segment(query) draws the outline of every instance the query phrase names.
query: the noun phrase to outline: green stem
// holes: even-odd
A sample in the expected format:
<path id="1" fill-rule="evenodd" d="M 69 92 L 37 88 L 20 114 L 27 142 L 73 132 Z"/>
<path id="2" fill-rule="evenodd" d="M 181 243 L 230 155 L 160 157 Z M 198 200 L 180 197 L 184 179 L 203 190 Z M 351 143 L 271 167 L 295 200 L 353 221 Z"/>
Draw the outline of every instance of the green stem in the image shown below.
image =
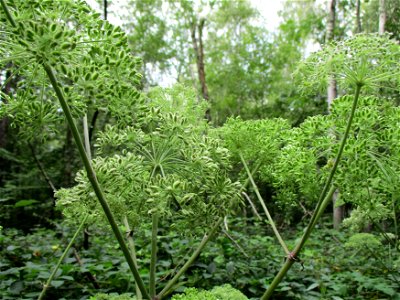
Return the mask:
<path id="1" fill-rule="evenodd" d="M 4 1 L 5 0 L 0 0 L 1 5 L 5 13 L 8 20 L 11 24 L 13 27 L 17 27 L 17 26 L 8 8 L 8 7 Z"/>
<path id="2" fill-rule="evenodd" d="M 290 253 L 287 246 L 284 241 L 279 232 L 264 202 L 252 175 L 244 158 L 242 154 L 243 153 L 240 153 L 240 157 L 246 171 L 249 179 L 251 183 L 259 201 L 264 210 L 265 214 L 266 214 L 272 228 L 274 232 L 286 255 L 289 255 Z"/>
<path id="3" fill-rule="evenodd" d="M 126 216 L 124 216 L 123 221 L 125 228 L 127 232 L 127 236 L 128 244 L 130 250 L 131 256 L 137 269 L 138 269 L 138 265 L 134 241 L 132 237 L 131 230 L 128 220 Z M 137 300 L 142 300 L 142 295 L 137 283 L 136 281 L 135 284 L 136 296 Z"/>
<path id="4" fill-rule="evenodd" d="M 209 233 L 204 236 L 200 244 L 187 261 L 177 273 L 167 284 L 164 288 L 155 298 L 155 299 L 159 300 L 168 292 L 173 289 L 174 284 L 178 281 L 178 280 L 186 271 L 195 260 L 201 252 L 207 243 L 216 232 L 223 220 L 221 217 L 211 229 Z"/>
<path id="5" fill-rule="evenodd" d="M 240 191 L 241 192 L 243 192 L 246 188 L 250 181 L 250 177 L 248 175 L 247 178 L 243 185 L 242 186 L 242 187 Z M 258 162 L 255 167 L 254 167 L 252 172 L 251 173 L 253 177 L 255 175 L 258 170 L 261 165 L 261 164 L 262 163 Z M 241 152 L 240 155 L 242 155 Z"/>
<path id="6" fill-rule="evenodd" d="M 47 281 L 43 286 L 43 288 L 38 298 L 38 300 L 42 300 L 54 277 L 61 264 L 64 260 L 66 256 L 76 239 L 79 233 L 82 229 L 88 217 L 88 214 L 86 214 L 72 238 L 61 256 L 58 261 Z"/>
<path id="7" fill-rule="evenodd" d="M 308 226 L 300 241 L 296 246 L 294 250 L 290 255 L 280 270 L 267 290 L 262 297 L 261 300 L 266 300 L 270 298 L 273 292 L 284 277 L 292 265 L 296 260 L 297 257 L 310 235 L 315 225 L 321 216 L 334 192 L 335 188 L 332 184 L 333 178 L 336 171 L 344 150 L 356 109 L 362 85 L 363 84 L 357 84 L 356 86 L 354 98 L 349 118 L 348 119 L 347 124 L 334 164 L 324 187 L 320 195 L 316 208 Z"/>
<path id="8" fill-rule="evenodd" d="M 158 213 L 153 213 L 152 218 L 152 230 L 151 247 L 151 251 L 150 272 L 149 289 L 150 297 L 153 299 L 156 294 L 156 273 L 157 251 L 157 240 L 158 226 L 159 218 Z"/>

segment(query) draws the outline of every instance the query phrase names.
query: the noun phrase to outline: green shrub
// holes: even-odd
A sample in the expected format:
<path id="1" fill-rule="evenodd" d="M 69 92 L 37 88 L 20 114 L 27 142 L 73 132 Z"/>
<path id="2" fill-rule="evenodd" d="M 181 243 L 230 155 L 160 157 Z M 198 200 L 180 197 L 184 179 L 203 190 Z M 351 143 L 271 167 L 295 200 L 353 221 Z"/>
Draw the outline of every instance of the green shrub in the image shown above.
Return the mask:
<path id="1" fill-rule="evenodd" d="M 249 299 L 239 291 L 234 288 L 228 284 L 226 285 L 215 287 L 210 291 L 202 290 L 198 290 L 195 288 L 187 288 L 184 294 L 178 294 L 173 296 L 171 300 L 244 300 Z"/>

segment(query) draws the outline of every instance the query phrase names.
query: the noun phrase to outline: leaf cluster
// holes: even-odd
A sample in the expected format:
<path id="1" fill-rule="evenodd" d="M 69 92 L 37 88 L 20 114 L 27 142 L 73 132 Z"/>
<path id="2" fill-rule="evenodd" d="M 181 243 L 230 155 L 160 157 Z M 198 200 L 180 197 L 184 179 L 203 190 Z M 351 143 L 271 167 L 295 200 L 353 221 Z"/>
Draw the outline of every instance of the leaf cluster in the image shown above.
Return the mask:
<path id="1" fill-rule="evenodd" d="M 218 139 L 204 135 L 201 131 L 206 128 L 206 123 L 192 112 L 192 117 L 186 118 L 185 112 L 192 109 L 193 99 L 187 98 L 188 93 L 178 85 L 177 90 L 155 91 L 148 96 L 155 97 L 154 103 L 150 102 L 150 111 L 141 127 L 129 126 L 121 129 L 117 126 L 108 126 L 104 132 L 100 133 L 96 143 L 99 156 L 92 160 L 98 179 L 106 194 L 114 214 L 120 219 L 125 215 L 137 226 L 142 223 L 149 222 L 149 217 L 155 213 L 170 220 L 185 231 L 201 225 L 211 225 L 218 217 L 222 217 L 236 208 L 239 202 L 239 183 L 230 181 L 228 174 L 230 167 L 229 154 Z M 95 218 L 103 219 L 101 210 L 84 172 L 79 172 L 76 179 L 78 184 L 70 189 L 63 189 L 57 192 L 58 200 L 57 204 L 68 218 L 88 212 Z M 171 99 L 170 109 L 161 110 L 157 103 L 164 102 L 164 108 L 167 104 L 164 98 Z M 180 103 L 183 111 L 171 112 L 174 103 Z"/>
<path id="2" fill-rule="evenodd" d="M 301 89 L 304 93 L 315 92 L 315 90 L 324 90 L 328 85 L 328 81 L 333 77 L 337 82 L 339 87 L 346 92 L 351 92 L 357 86 L 363 86 L 366 94 L 376 93 L 382 86 L 390 88 L 398 89 L 398 84 L 400 49 L 397 43 L 391 39 L 386 35 L 381 36 L 376 34 L 359 34 L 342 41 L 336 41 L 326 45 L 322 51 L 314 53 L 302 63 L 299 66 L 295 73 L 295 77 Z"/>
<path id="3" fill-rule="evenodd" d="M 249 299 L 239 291 L 231 287 L 230 285 L 226 284 L 226 285 L 215 287 L 212 290 L 208 291 L 197 290 L 196 288 L 189 288 L 184 291 L 184 294 L 178 294 L 173 296 L 171 300 L 244 300 Z"/>
<path id="4" fill-rule="evenodd" d="M 75 118 L 82 117 L 89 108 L 100 109 L 108 112 L 122 124 L 130 123 L 137 118 L 134 113 L 141 104 L 141 100 L 138 88 L 140 84 L 141 76 L 137 71 L 140 67 L 140 60 L 130 55 L 126 37 L 123 31 L 107 22 L 99 19 L 99 15 L 92 12 L 83 1 L 15 1 L 10 7 L 17 27 L 10 29 L 6 28 L 0 38 L 4 46 L 0 50 L 2 57 L 1 66 L 9 71 L 18 82 L 17 88 L 4 96 L 7 104 L 3 103 L 0 107 L 0 116 L 8 116 L 14 125 L 19 126 L 25 137 L 29 137 L 29 132 L 33 135 L 44 135 L 56 132 L 63 119 L 60 106 L 57 101 L 41 66 L 43 64 L 51 65 L 67 99 Z M 133 112 L 127 114 L 126 108 Z M 126 110 L 121 110 L 122 103 Z M 4 13 L 0 16 L 4 19 Z"/>

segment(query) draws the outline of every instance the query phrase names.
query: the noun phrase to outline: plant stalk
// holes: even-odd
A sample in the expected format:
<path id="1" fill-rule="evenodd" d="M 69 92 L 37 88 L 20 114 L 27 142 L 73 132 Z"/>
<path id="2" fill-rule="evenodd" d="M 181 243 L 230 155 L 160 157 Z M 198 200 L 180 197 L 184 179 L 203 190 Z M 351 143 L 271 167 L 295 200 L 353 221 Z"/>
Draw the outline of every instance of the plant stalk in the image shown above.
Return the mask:
<path id="1" fill-rule="evenodd" d="M 186 271 L 195 260 L 201 252 L 209 240 L 213 237 L 223 220 L 221 217 L 211 229 L 208 234 L 204 235 L 204 236 L 200 244 L 187 261 L 177 273 L 167 284 L 164 288 L 154 299 L 161 300 L 164 295 L 171 290 L 172 290 L 174 285 L 178 280 Z"/>
<path id="2" fill-rule="evenodd" d="M 260 193 L 252 175 L 244 158 L 242 154 L 243 153 L 240 153 L 240 157 L 246 171 L 249 179 L 251 183 L 259 201 L 264 210 L 265 213 L 276 236 L 286 255 L 289 255 L 290 253 L 287 246 L 284 241 L 279 232 L 268 210 Z"/>
<path id="3" fill-rule="evenodd" d="M 153 299 L 156 294 L 156 273 L 157 251 L 157 237 L 158 229 L 159 217 L 158 213 L 153 213 L 152 216 L 152 228 L 151 249 L 151 253 L 150 270 L 149 289 L 150 297 Z"/>
<path id="4" fill-rule="evenodd" d="M 17 26 L 9 10 L 7 4 L 3 1 L 5 0 L 0 0 L 1 5 L 6 15 L 6 17 L 13 27 L 17 27 Z"/>
<path id="5" fill-rule="evenodd" d="M 296 246 L 294 250 L 290 255 L 262 297 L 261 300 L 266 300 L 270 298 L 273 292 L 284 277 L 289 269 L 297 259 L 297 257 L 310 235 L 314 227 L 323 213 L 328 203 L 334 192 L 335 188 L 332 184 L 333 178 L 341 159 L 346 142 L 349 134 L 359 98 L 361 89 L 363 85 L 359 83 L 356 85 L 354 98 L 349 118 L 348 119 L 347 124 L 334 164 L 319 198 L 316 208 L 308 226 L 300 241 Z"/>
<path id="6" fill-rule="evenodd" d="M 38 298 L 38 300 L 42 300 L 54 277 L 61 264 L 64 260 L 69 251 L 76 239 L 79 233 L 82 229 L 88 217 L 88 213 L 83 219 L 79 225 L 78 229 L 77 229 L 69 243 L 62 254 L 52 272 L 47 281 L 43 286 L 43 288 Z"/>

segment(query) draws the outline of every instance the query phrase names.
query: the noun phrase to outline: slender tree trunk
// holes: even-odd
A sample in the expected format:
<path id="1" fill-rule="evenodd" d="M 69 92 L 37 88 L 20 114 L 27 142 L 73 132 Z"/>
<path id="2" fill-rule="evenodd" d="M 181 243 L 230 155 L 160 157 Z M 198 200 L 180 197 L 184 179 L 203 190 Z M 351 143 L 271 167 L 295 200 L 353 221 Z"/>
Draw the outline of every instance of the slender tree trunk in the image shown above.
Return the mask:
<path id="1" fill-rule="evenodd" d="M 198 72 L 198 78 L 201 86 L 201 90 L 202 96 L 204 100 L 209 101 L 208 86 L 207 88 L 204 60 L 203 34 L 203 30 L 205 22 L 205 19 L 201 19 L 199 24 L 193 23 L 191 30 L 191 35 L 193 46 L 194 51 L 196 56 L 196 60 Z M 210 109 L 206 110 L 205 117 L 210 123 L 211 119 Z M 198 39 L 197 41 L 196 34 L 198 30 Z"/>
<path id="2" fill-rule="evenodd" d="M 103 11 L 104 15 L 102 16 L 104 16 L 104 20 L 107 20 L 108 6 L 108 2 L 107 0 L 103 0 Z"/>
<path id="3" fill-rule="evenodd" d="M 328 7 L 329 12 L 327 26 L 326 31 L 327 29 L 326 36 L 326 43 L 327 43 L 331 42 L 334 38 L 334 32 L 336 20 L 336 0 L 331 0 L 329 4 L 329 9 Z M 337 92 L 336 81 L 334 77 L 332 76 L 329 81 L 327 95 L 328 108 L 329 110 L 333 101 L 337 96 Z"/>
<path id="4" fill-rule="evenodd" d="M 356 2 L 356 20 L 355 33 L 360 33 L 362 32 L 361 19 L 360 14 L 361 6 L 361 2 L 362 1 L 358 0 Z"/>
<path id="5" fill-rule="evenodd" d="M 333 40 L 334 36 L 334 32 L 336 21 L 336 0 L 330 0 L 330 1 L 328 5 L 328 19 L 327 26 L 326 31 L 327 29 L 326 36 L 326 42 L 329 42 Z"/>
<path id="6" fill-rule="evenodd" d="M 326 39 L 327 44 L 334 39 L 334 34 L 336 19 L 336 0 L 330 0 L 328 8 L 329 13 L 328 16 L 327 28 Z M 339 228 L 341 223 L 344 218 L 344 206 L 336 207 L 336 202 L 339 196 L 339 192 L 340 191 L 336 190 L 332 197 L 333 207 L 333 225 L 335 229 Z M 327 97 L 328 109 L 330 109 L 332 103 L 337 96 L 337 86 L 335 78 L 332 75 L 329 80 L 328 86 Z"/>
<path id="7" fill-rule="evenodd" d="M 383 35 L 385 31 L 386 15 L 385 0 L 380 0 L 379 3 L 379 31 L 378 31 L 380 35 Z"/>

